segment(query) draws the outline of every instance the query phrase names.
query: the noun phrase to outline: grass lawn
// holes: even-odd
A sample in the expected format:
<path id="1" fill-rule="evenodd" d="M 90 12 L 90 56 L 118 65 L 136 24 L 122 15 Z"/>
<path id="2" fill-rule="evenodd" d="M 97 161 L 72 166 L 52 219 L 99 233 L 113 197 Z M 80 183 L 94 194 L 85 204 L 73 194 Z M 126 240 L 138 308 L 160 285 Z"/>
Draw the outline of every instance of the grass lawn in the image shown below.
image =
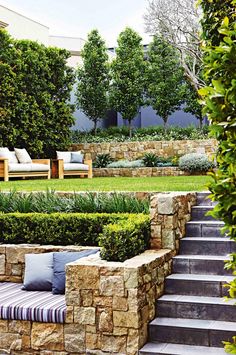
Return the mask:
<path id="1" fill-rule="evenodd" d="M 44 191 L 48 189 L 59 191 L 134 191 L 158 191 L 162 192 L 173 191 L 202 191 L 207 190 L 207 185 L 212 179 L 208 176 L 182 176 L 176 177 L 170 176 L 172 177 L 157 177 L 135 178 L 122 177 L 112 178 L 101 178 L 85 179 L 77 178 L 73 179 L 67 178 L 63 180 L 54 179 L 50 180 L 41 179 L 39 180 L 18 180 L 6 182 L 0 181 L 0 190 L 12 190 L 14 189 L 20 191 Z"/>

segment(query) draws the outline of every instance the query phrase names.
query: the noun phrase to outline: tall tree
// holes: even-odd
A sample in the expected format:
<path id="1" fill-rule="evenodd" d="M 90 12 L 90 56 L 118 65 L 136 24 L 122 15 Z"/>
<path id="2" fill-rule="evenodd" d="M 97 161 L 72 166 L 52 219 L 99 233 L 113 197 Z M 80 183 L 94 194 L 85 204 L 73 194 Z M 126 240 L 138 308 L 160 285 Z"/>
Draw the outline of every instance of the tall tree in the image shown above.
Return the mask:
<path id="1" fill-rule="evenodd" d="M 78 84 L 76 96 L 77 96 L 77 107 L 85 113 L 94 124 L 94 132 L 96 135 L 98 121 L 106 117 L 105 116 L 108 108 L 108 96 L 107 94 L 109 86 L 109 69 L 107 49 L 106 48 L 105 43 L 99 34 L 97 30 L 92 30 L 88 35 L 88 39 L 84 46 L 83 50 L 81 54 L 83 61 L 83 66 L 78 69 Z"/>
<path id="2" fill-rule="evenodd" d="M 200 47 L 200 39 L 199 32 L 200 28 L 199 21 L 199 17 L 201 13 L 200 7 L 196 7 L 196 0 L 149 0 L 149 4 L 146 13 L 144 17 L 146 26 L 146 31 L 153 35 L 160 35 L 164 37 L 164 39 L 179 51 L 180 55 L 181 64 L 184 70 L 187 79 L 195 89 L 196 91 L 205 84 L 201 75 L 202 65 L 202 53 Z"/>
<path id="3" fill-rule="evenodd" d="M 111 77 L 110 98 L 111 106 L 119 112 L 121 113 L 122 117 L 128 121 L 130 136 L 132 136 L 131 123 L 137 114 L 139 109 L 143 102 L 144 78 L 144 70 L 145 66 L 144 59 L 143 47 L 141 43 L 142 38 L 131 28 L 127 28 L 122 32 L 121 32 L 118 38 L 118 46 L 116 50 L 116 56 L 111 65 Z"/>
<path id="4" fill-rule="evenodd" d="M 153 41 L 150 45 L 148 52 L 148 57 L 146 81 L 146 93 L 148 101 L 156 112 L 163 120 L 165 129 L 166 129 L 168 118 L 172 113 L 179 109 L 183 99 L 184 87 L 184 80 L 182 67 L 180 65 L 179 57 L 177 51 L 162 38 L 154 35 Z"/>

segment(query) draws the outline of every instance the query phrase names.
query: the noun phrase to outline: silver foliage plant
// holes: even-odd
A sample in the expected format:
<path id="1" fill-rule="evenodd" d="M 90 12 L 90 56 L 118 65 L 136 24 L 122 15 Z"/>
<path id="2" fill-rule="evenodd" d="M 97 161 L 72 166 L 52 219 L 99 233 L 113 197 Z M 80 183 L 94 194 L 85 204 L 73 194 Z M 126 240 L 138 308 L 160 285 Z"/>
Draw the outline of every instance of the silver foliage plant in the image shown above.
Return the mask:
<path id="1" fill-rule="evenodd" d="M 215 163 L 214 162 L 209 160 L 208 156 L 205 154 L 194 153 L 190 153 L 180 157 L 179 162 L 179 168 L 182 170 L 190 172 L 198 172 L 196 171 L 202 172 L 206 172 L 214 168 L 215 167 Z"/>
<path id="2" fill-rule="evenodd" d="M 193 87 L 197 90 L 203 86 L 204 86 L 204 82 L 201 77 L 202 61 L 202 54 L 200 48 L 200 25 L 199 21 L 201 16 L 201 8 L 196 6 L 196 0 L 149 0 L 147 10 L 144 16 L 145 26 L 146 32 L 155 35 L 155 34 L 163 36 L 166 41 L 179 51 L 180 55 L 181 64 L 184 70 L 186 77 Z"/>

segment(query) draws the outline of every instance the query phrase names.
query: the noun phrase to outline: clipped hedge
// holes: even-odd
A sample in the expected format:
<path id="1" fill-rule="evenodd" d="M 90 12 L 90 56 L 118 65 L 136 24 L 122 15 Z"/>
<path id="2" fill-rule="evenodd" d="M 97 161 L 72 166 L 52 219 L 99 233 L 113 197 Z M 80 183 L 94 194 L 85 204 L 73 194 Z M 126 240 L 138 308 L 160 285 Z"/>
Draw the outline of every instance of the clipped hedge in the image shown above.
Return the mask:
<path id="1" fill-rule="evenodd" d="M 11 213 L 9 214 L 0 214 L 0 243 L 18 244 L 19 243 L 29 243 L 61 245 L 77 245 L 96 246 L 100 245 L 102 248 L 102 258 L 115 261 L 122 261 L 140 253 L 147 248 L 150 235 L 150 220 L 149 216 L 142 214 L 108 214 L 96 213 L 92 214 L 72 213 L 55 213 L 51 214 L 39 213 Z"/>
<path id="2" fill-rule="evenodd" d="M 125 221 L 120 221 L 120 223 L 110 224 L 104 227 L 103 232 L 100 237 L 99 246 L 102 247 L 101 252 L 101 258 L 110 261 L 123 261 L 141 253 L 148 248 L 149 244 L 150 234 L 150 217 L 143 215 L 139 215 L 137 220 L 134 216 L 130 217 Z"/>

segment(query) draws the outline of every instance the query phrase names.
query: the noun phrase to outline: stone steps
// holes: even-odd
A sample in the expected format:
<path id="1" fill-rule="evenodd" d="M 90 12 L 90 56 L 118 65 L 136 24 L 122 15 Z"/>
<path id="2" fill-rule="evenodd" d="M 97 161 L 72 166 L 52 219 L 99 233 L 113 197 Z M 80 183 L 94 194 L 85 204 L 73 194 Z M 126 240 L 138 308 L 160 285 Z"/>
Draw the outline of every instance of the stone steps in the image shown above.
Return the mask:
<path id="1" fill-rule="evenodd" d="M 221 355 L 225 354 L 222 341 L 232 341 L 232 337 L 236 335 L 236 321 L 236 313 L 235 300 L 226 301 L 224 296 L 228 295 L 227 288 L 223 286 L 234 279 L 231 272 L 224 268 L 225 260 L 229 260 L 229 254 L 236 251 L 236 243 L 221 233 L 224 222 L 214 220 L 211 216 L 206 216 L 207 212 L 211 211 L 215 203 L 208 199 L 209 192 L 197 193 L 197 206 L 192 208 L 192 220 L 186 224 L 186 237 L 180 241 L 179 255 L 173 258 L 172 274 L 165 278 L 165 293 L 156 303 L 156 317 L 149 325 L 149 341 L 140 351 L 140 355 Z"/>
<path id="2" fill-rule="evenodd" d="M 170 294 L 189 295 L 213 297 L 222 297 L 227 295 L 227 288 L 223 286 L 234 279 L 234 276 L 218 275 L 206 275 L 196 274 L 198 275 L 190 274 L 172 274 L 165 279 L 165 293 Z"/>
<path id="3" fill-rule="evenodd" d="M 235 308 L 236 299 L 231 299 L 227 301 L 223 298 L 214 297 L 177 295 L 165 295 L 158 299 L 156 306 L 156 314 L 160 317 L 167 317 L 193 319 L 214 320 L 230 322 L 234 319 L 236 319 L 236 306 Z"/>
<path id="4" fill-rule="evenodd" d="M 207 214 L 213 210 L 213 206 L 194 206 L 192 207 L 191 216 L 191 220 L 194 221 L 215 221 L 215 219 L 210 215 Z"/>
<path id="5" fill-rule="evenodd" d="M 152 340 L 157 341 L 200 346 L 204 346 L 223 347 L 222 340 L 223 339 L 226 341 L 231 341 L 232 337 L 236 335 L 236 323 L 232 322 L 227 322 L 211 320 L 181 319 L 183 318 L 165 318 L 159 317 L 150 322 L 150 336 Z"/>
<path id="6" fill-rule="evenodd" d="M 224 223 L 220 221 L 190 221 L 186 223 L 186 236 L 189 237 L 207 237 L 207 238 L 211 237 L 215 238 L 218 237 L 224 237 L 224 235 L 221 231 L 222 227 L 224 227 Z"/>
<path id="7" fill-rule="evenodd" d="M 221 238 L 217 237 L 218 238 L 209 237 L 211 238 L 191 237 L 189 238 L 183 238 L 180 243 L 180 255 L 217 255 L 226 256 L 231 253 L 236 251 L 236 243 L 225 237 Z"/>
<path id="8" fill-rule="evenodd" d="M 229 261 L 229 256 L 221 255 L 178 255 L 173 258 L 173 264 L 172 269 L 173 273 L 192 274 L 199 274 L 224 275 L 232 275 L 232 271 L 224 269 L 225 261 Z"/>
<path id="9" fill-rule="evenodd" d="M 227 353 L 223 350 L 225 349 L 215 347 L 199 346 L 188 345 L 178 344 L 165 343 L 157 342 L 150 342 L 145 345 L 139 353 L 141 354 L 139 355 L 224 355 Z"/>

